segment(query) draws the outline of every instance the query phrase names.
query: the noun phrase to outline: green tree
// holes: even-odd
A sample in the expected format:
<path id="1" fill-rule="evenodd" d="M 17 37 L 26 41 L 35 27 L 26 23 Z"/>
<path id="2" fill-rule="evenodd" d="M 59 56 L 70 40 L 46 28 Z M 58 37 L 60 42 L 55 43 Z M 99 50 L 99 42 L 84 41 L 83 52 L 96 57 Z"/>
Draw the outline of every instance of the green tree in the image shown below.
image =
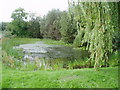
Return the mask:
<path id="1" fill-rule="evenodd" d="M 41 31 L 43 35 L 44 38 L 56 39 L 60 39 L 61 38 L 60 29 L 60 25 L 59 24 L 60 20 L 60 16 L 61 12 L 59 10 L 53 9 L 54 10 L 49 11 L 47 15 L 45 16 L 44 17 L 41 22 Z"/>
<path id="2" fill-rule="evenodd" d="M 47 37 L 47 27 L 46 20 L 46 16 L 43 16 L 43 17 L 40 22 L 40 29 L 42 37 L 45 38 Z"/>
<path id="3" fill-rule="evenodd" d="M 29 20 L 27 25 L 28 29 L 28 33 L 30 37 L 37 38 L 42 38 L 42 36 L 40 30 L 40 23 L 41 17 L 36 16 L 35 13 L 31 13 L 30 15 L 29 13 Z"/>
<path id="4" fill-rule="evenodd" d="M 27 14 L 23 8 L 19 7 L 19 8 L 14 10 L 11 16 L 11 18 L 15 19 L 13 20 L 20 19 L 18 20 L 23 20 L 27 19 Z"/>
<path id="5" fill-rule="evenodd" d="M 98 69 L 96 68 L 103 66 L 101 65 L 106 65 L 107 67 L 108 62 L 108 58 L 109 54 L 113 52 L 113 40 L 115 36 L 117 37 L 119 36 L 115 33 L 118 33 L 119 29 L 118 28 L 118 3 L 116 2 L 96 2 L 98 3 L 92 2 L 79 2 L 79 1 L 75 3 L 74 1 L 70 2 L 69 1 L 70 13 L 74 13 L 75 18 L 74 18 L 77 23 L 77 31 L 78 33 L 74 42 L 77 46 L 81 46 L 85 43 L 87 43 L 86 49 L 90 51 L 91 53 L 89 61 L 94 64 L 94 68 Z"/>
<path id="6" fill-rule="evenodd" d="M 26 18 L 27 20 L 27 14 L 23 8 L 17 8 L 19 9 L 15 9 L 12 14 L 11 17 L 12 18 L 13 18 L 12 22 L 10 23 L 9 28 L 12 32 L 12 34 L 16 34 L 18 36 L 22 37 L 26 36 L 27 32 L 27 26 L 26 28 L 27 24 L 25 20 Z"/>
<path id="7" fill-rule="evenodd" d="M 62 11 L 61 20 L 60 21 L 61 27 L 60 31 L 62 36 L 62 40 L 67 43 L 73 43 L 73 42 L 75 38 L 76 32 L 77 34 L 76 24 L 74 20 L 74 16 L 72 15 L 68 15 L 68 12 L 64 11 L 63 13 Z"/>
<path id="8" fill-rule="evenodd" d="M 9 24 L 5 22 L 1 22 L 0 25 L 0 31 L 4 31 L 7 30 L 7 24 Z"/>

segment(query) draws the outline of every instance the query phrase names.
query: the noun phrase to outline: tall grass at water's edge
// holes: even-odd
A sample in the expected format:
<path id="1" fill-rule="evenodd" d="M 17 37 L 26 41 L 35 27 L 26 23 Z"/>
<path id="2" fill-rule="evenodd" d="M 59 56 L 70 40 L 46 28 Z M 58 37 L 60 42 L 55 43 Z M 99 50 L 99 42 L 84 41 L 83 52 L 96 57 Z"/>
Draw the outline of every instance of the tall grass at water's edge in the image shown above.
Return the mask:
<path id="1" fill-rule="evenodd" d="M 14 68 L 15 63 L 17 67 L 19 67 L 22 65 L 19 65 L 24 63 L 16 62 L 18 60 L 14 60 L 16 59 L 21 60 L 22 59 L 24 54 L 21 49 L 17 50 L 12 47 L 15 46 L 22 44 L 34 43 L 38 41 L 43 41 L 48 44 L 60 45 L 64 45 L 66 44 L 61 41 L 58 41 L 45 39 L 41 39 L 25 38 L 13 38 L 9 39 L 3 39 L 2 47 L 3 57 L 4 60 L 3 61 L 5 60 L 5 62 L 2 62 L 6 64 L 7 61 L 7 65 Z M 58 62 L 56 61 L 60 61 L 59 59 L 53 60 L 57 62 L 53 63 L 52 64 L 52 68 L 53 66 L 52 70 L 54 70 L 59 69 L 64 67 L 66 69 L 71 69 L 84 68 L 89 67 L 89 64 L 85 61 L 87 61 L 87 57 L 86 60 L 82 61 L 84 60 L 73 61 L 75 62 L 69 62 L 65 65 L 64 66 L 61 62 L 61 64 Z M 115 53 L 117 52 L 113 53 L 114 54 L 110 56 L 110 58 L 109 62 L 110 66 L 117 66 L 118 64 L 118 60 L 120 56 L 120 52 Z M 37 63 L 35 66 L 35 63 L 31 64 L 28 63 L 27 67 L 26 65 L 28 71 L 29 70 L 31 69 L 34 70 L 38 70 L 41 68 L 37 68 Z M 43 65 L 42 69 L 45 68 Z M 70 46 L 69 44 L 68 46 Z"/>
<path id="2" fill-rule="evenodd" d="M 13 38 L 9 39 L 11 38 L 5 38 L 7 39 L 3 39 L 2 48 L 3 59 L 3 63 L 8 65 L 9 66 L 14 68 L 15 63 L 18 68 L 20 65 L 21 64 L 14 59 L 22 60 L 20 59 L 22 59 L 24 54 L 21 49 L 14 49 L 13 46 L 17 46 L 21 44 L 35 43 L 35 42 L 39 41 L 43 41 L 44 43 L 58 45 L 66 45 L 65 43 L 61 42 L 63 41 L 58 41 L 46 39 L 40 39 L 26 38 Z M 30 68 L 33 70 L 35 69 L 36 71 L 36 66 L 34 64 L 36 63 L 30 64 L 28 62 L 27 66 L 29 69 L 26 70 L 30 70 Z M 53 68 L 55 69 L 57 69 L 61 66 L 55 63 L 53 63 Z M 59 59 L 56 59 L 56 61 L 59 61 Z M 67 45 L 67 47 L 68 46 L 69 46 L 71 45 Z M 70 66 L 69 69 L 71 68 Z M 72 63 L 71 65 L 73 65 Z M 66 66 L 65 68 L 67 68 Z"/>
<path id="3" fill-rule="evenodd" d="M 17 67 L 19 67 L 21 63 L 19 62 L 17 62 L 17 60 L 21 60 L 22 59 L 24 54 L 22 50 L 23 49 L 15 49 L 12 47 L 17 46 L 21 44 L 23 44 L 34 43 L 40 40 L 41 39 L 37 39 L 25 38 L 10 38 L 12 39 L 8 38 L 3 38 L 2 41 L 2 58 L 3 64 L 4 64 L 13 68 L 15 68 L 15 63 Z"/>

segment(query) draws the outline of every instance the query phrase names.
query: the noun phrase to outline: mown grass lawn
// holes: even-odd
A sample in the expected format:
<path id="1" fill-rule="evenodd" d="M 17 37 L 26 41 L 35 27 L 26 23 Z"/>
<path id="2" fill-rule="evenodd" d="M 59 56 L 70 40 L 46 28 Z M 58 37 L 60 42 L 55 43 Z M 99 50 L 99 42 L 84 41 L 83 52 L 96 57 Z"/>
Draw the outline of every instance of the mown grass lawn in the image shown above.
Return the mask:
<path id="1" fill-rule="evenodd" d="M 99 71 L 96 71 L 93 69 L 88 68 L 84 69 L 69 70 L 55 71 L 19 71 L 8 69 L 3 70 L 2 77 L 3 81 L 2 82 L 2 87 L 5 88 L 117 88 L 118 86 L 118 67 L 111 67 L 107 68 L 103 68 Z"/>

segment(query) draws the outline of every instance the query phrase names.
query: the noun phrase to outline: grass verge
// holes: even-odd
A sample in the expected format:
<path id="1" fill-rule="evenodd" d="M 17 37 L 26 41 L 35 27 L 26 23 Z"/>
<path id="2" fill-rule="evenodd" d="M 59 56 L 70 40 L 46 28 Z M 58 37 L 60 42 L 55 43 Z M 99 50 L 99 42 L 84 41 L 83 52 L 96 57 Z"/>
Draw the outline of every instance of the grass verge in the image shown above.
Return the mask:
<path id="1" fill-rule="evenodd" d="M 118 68 L 116 67 L 111 67 L 107 68 L 103 68 L 99 71 L 95 71 L 94 69 L 90 69 L 86 68 L 87 69 L 71 70 L 53 71 L 22 71 L 18 71 L 7 69 L 3 70 L 3 80 L 2 87 L 5 88 L 118 88 Z"/>

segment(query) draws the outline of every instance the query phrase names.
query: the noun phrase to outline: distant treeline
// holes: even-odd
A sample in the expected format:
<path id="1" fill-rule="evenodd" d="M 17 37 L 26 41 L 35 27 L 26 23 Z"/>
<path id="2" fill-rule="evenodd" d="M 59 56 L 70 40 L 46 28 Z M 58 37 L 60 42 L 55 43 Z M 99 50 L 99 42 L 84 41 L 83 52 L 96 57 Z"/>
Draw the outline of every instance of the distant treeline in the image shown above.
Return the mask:
<path id="1" fill-rule="evenodd" d="M 17 35 L 19 37 L 23 37 L 42 38 L 46 38 L 58 40 L 62 40 L 66 43 L 73 43 L 75 46 L 80 47 L 84 46 L 91 54 L 89 59 L 89 63 L 94 64 L 95 69 L 97 67 L 101 67 L 101 65 L 107 65 L 109 55 L 119 48 L 120 46 L 120 28 L 119 24 L 120 18 L 120 3 L 116 2 L 76 2 L 73 0 L 68 0 L 69 6 L 68 11 L 62 11 L 54 9 L 48 12 L 48 14 L 42 17 L 38 16 L 37 16 L 33 13 L 26 13 L 24 9 L 23 8 L 19 8 L 14 11 L 10 17 L 14 19 L 9 23 L 2 23 L 1 26 L 2 30 L 7 30 L 11 31 L 13 35 Z"/>
<path id="2" fill-rule="evenodd" d="M 70 16 L 69 18 L 68 13 L 67 11 L 61 11 L 58 9 L 54 9 L 48 12 L 46 16 L 40 17 L 41 16 L 36 16 L 36 14 L 34 13 L 30 13 L 24 12 L 26 11 L 22 8 L 19 8 L 17 9 L 12 13 L 11 18 L 13 19 L 12 21 L 8 23 L 2 22 L 0 25 L 1 30 L 4 31 L 4 30 L 11 31 L 13 35 L 17 35 L 19 37 L 23 37 L 40 38 L 47 38 L 52 39 L 59 40 L 61 39 L 67 43 L 71 43 L 74 41 L 76 34 L 77 36 L 77 31 L 75 21 L 72 19 L 75 17 Z"/>

